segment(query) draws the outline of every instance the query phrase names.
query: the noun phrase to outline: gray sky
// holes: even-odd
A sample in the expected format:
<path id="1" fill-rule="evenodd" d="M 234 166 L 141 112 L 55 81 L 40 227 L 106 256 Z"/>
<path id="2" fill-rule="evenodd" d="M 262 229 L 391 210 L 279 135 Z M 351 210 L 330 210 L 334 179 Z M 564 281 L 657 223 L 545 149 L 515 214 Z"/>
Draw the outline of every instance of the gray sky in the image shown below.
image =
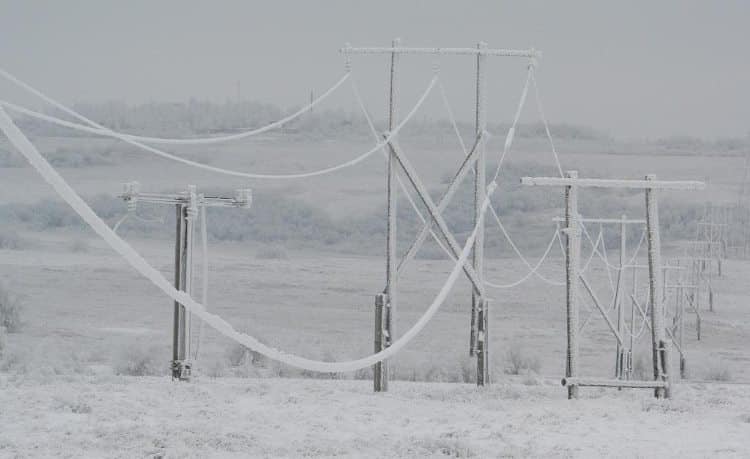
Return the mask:
<path id="1" fill-rule="evenodd" d="M 345 42 L 366 46 L 388 45 L 393 37 L 400 37 L 405 46 L 473 46 L 482 39 L 492 47 L 537 48 L 545 53 L 538 72 L 544 105 L 551 121 L 591 125 L 619 137 L 690 135 L 702 137 L 745 136 L 750 130 L 750 1 L 702 1 L 474 1 L 209 1 L 18 1 L 0 0 L 0 58 L 2 67 L 64 102 L 112 100 L 143 102 L 151 100 L 185 100 L 192 96 L 220 101 L 237 97 L 238 81 L 242 97 L 290 106 L 304 102 L 312 88 L 321 92 L 341 75 L 344 61 L 337 51 Z M 512 115 L 524 78 L 524 61 L 504 58 L 492 64 L 489 83 L 490 121 L 507 121 Z M 441 71 L 454 107 L 461 118 L 470 119 L 473 81 L 471 57 L 458 56 L 441 59 Z M 369 106 L 377 116 L 384 115 L 387 71 L 385 58 L 361 57 L 354 60 L 354 70 Z M 431 76 L 432 59 L 407 57 L 402 67 L 402 109 L 412 104 Z M 354 108 L 350 91 L 344 89 L 327 106 Z M 31 103 L 5 83 L 0 83 L 0 97 Z M 437 117 L 443 116 L 436 96 L 424 113 Z M 535 121 L 534 105 L 529 103 L 524 120 Z"/>

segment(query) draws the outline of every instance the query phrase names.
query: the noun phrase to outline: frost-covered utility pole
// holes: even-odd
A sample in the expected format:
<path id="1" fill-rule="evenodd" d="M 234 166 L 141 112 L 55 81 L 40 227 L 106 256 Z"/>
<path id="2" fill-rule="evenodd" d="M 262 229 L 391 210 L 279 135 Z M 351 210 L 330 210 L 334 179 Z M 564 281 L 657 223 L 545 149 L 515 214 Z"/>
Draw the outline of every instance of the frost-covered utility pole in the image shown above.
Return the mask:
<path id="1" fill-rule="evenodd" d="M 176 214 L 175 257 L 174 283 L 177 290 L 183 291 L 192 296 L 192 252 L 196 218 L 205 207 L 228 207 L 249 208 L 252 203 L 252 193 L 250 189 L 239 189 L 233 198 L 198 194 L 194 185 L 188 186 L 187 192 L 177 193 L 141 193 L 138 182 L 124 183 L 124 191 L 121 198 L 127 202 L 129 211 L 135 211 L 138 202 L 156 204 L 175 205 Z M 175 302 L 173 320 L 173 349 L 171 370 L 173 379 L 188 380 L 192 371 L 190 330 L 191 330 L 190 315 L 182 304 Z"/>
<path id="2" fill-rule="evenodd" d="M 391 70 L 389 102 L 389 131 L 396 125 L 397 89 L 397 69 L 400 56 L 413 54 L 438 56 L 445 55 L 466 55 L 475 57 L 476 72 L 475 135 L 474 143 L 443 196 L 437 204 L 433 202 L 426 188 L 394 140 L 389 142 L 387 194 L 388 202 L 386 257 L 386 286 L 383 296 L 376 297 L 375 351 L 379 351 L 395 338 L 397 282 L 398 275 L 409 261 L 413 258 L 435 225 L 452 253 L 457 257 L 460 250 L 441 215 L 460 184 L 473 167 L 475 171 L 475 205 L 474 222 L 479 228 L 473 248 L 472 266 L 464 266 L 464 271 L 472 284 L 472 298 L 470 340 L 470 355 L 477 357 L 477 385 L 484 385 L 490 382 L 488 359 L 489 355 L 489 301 L 484 295 L 482 276 L 484 248 L 483 225 L 477 221 L 480 217 L 479 207 L 484 200 L 486 183 L 485 171 L 484 140 L 486 128 L 486 57 L 493 56 L 537 58 L 542 54 L 534 50 L 489 49 L 485 43 L 480 43 L 474 48 L 424 48 L 402 47 L 399 40 L 394 40 L 391 47 L 345 47 L 340 50 L 346 55 L 361 54 L 384 54 L 390 56 Z M 397 168 L 401 169 L 417 192 L 417 196 L 428 210 L 430 217 L 400 262 L 396 265 L 396 196 L 395 192 Z M 374 387 L 376 391 L 387 390 L 387 368 L 386 363 L 374 365 Z"/>
<path id="3" fill-rule="evenodd" d="M 551 186 L 564 187 L 566 208 L 565 212 L 567 241 L 566 258 L 567 354 L 566 377 L 562 380 L 563 385 L 568 387 L 568 398 L 577 398 L 579 386 L 654 388 L 657 398 L 670 397 L 669 351 L 671 343 L 666 340 L 663 318 L 662 299 L 659 221 L 656 191 L 661 189 L 682 190 L 704 189 L 704 183 L 692 181 L 657 181 L 654 175 L 647 175 L 645 180 L 620 180 L 579 178 L 577 172 L 571 171 L 564 177 L 522 177 L 521 184 L 529 186 Z M 648 255 L 650 318 L 652 334 L 652 353 L 654 365 L 654 381 L 629 381 L 586 378 L 578 376 L 578 313 L 577 294 L 579 277 L 577 259 L 580 250 L 577 205 L 577 191 L 581 188 L 605 188 L 640 189 L 645 191 L 646 217 L 646 227 L 648 246 Z M 597 306 L 598 302 L 582 275 L 580 278 Z M 613 325 L 607 321 L 610 328 L 616 333 Z M 617 340 L 622 344 L 622 337 Z"/>
<path id="4" fill-rule="evenodd" d="M 487 337 L 487 331 L 489 320 L 489 301 L 479 295 L 477 291 L 472 289 L 472 333 L 476 327 L 477 377 L 477 385 L 482 386 L 489 383 L 489 343 Z M 484 253 L 484 222 L 479 221 L 482 203 L 484 202 L 486 185 L 486 167 L 485 144 L 481 143 L 475 164 L 474 199 L 474 210 L 473 225 L 478 227 L 473 249 L 473 267 L 482 283 Z M 476 57 L 476 75 L 475 124 L 475 133 L 477 137 L 486 130 L 486 56 L 479 52 Z M 487 49 L 487 43 L 481 42 L 476 46 L 479 51 Z"/>
<path id="5" fill-rule="evenodd" d="M 606 225 L 618 225 L 620 232 L 620 248 L 618 272 L 615 286 L 613 302 L 616 318 L 612 324 L 613 332 L 617 340 L 615 364 L 615 379 L 624 379 L 630 354 L 632 350 L 632 345 L 628 348 L 624 341 L 626 324 L 625 320 L 623 303 L 625 276 L 627 268 L 636 266 L 628 266 L 627 249 L 627 225 L 645 225 L 645 219 L 628 219 L 626 215 L 622 215 L 619 219 L 615 218 L 579 217 L 578 221 L 579 225 L 591 224 Z M 606 321 L 611 321 L 602 307 L 600 311 Z M 566 219 L 557 217 L 553 220 L 557 223 L 566 222 L 567 227 Z M 587 322 L 587 320 L 577 329 L 580 334 Z M 597 307 L 602 305 L 591 295 Z M 577 256 L 580 257 L 580 248 Z M 574 170 L 569 174 L 575 174 Z"/>

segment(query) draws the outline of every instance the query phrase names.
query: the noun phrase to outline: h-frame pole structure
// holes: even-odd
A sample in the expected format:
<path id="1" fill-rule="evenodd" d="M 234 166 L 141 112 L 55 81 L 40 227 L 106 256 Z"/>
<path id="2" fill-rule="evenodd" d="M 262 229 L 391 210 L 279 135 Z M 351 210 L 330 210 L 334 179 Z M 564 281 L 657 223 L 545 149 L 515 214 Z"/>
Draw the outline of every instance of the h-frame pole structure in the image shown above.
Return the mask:
<path id="1" fill-rule="evenodd" d="M 606 321 L 617 340 L 615 364 L 615 379 L 622 379 L 632 365 L 632 339 L 629 347 L 625 344 L 626 321 L 623 304 L 625 278 L 626 268 L 628 268 L 627 247 L 627 225 L 645 225 L 646 221 L 642 219 L 628 219 L 626 215 L 622 215 L 620 219 L 612 218 L 588 218 L 578 217 L 578 222 L 581 226 L 589 223 L 601 225 L 619 225 L 620 233 L 619 264 L 613 303 L 617 320 L 612 322 L 600 301 L 579 273 L 579 278 L 584 282 L 584 286 L 595 305 Z M 565 223 L 568 228 L 568 221 L 564 218 L 557 217 L 552 220 L 557 223 Z M 578 329 L 578 333 L 582 332 L 589 320 L 585 320 Z M 577 173 L 572 170 L 571 175 Z"/>
<path id="2" fill-rule="evenodd" d="M 486 164 L 484 142 L 486 127 L 486 58 L 492 56 L 537 58 L 542 55 L 534 50 L 489 49 L 482 41 L 474 48 L 428 48 L 402 47 L 399 39 L 394 39 L 391 47 L 352 47 L 348 45 L 340 50 L 348 56 L 358 54 L 384 54 L 390 56 L 389 108 L 388 125 L 390 131 L 396 126 L 398 99 L 398 70 L 399 58 L 403 55 L 467 55 L 475 57 L 475 130 L 476 140 L 438 204 L 433 202 L 423 184 L 394 140 L 388 143 L 387 202 L 386 283 L 384 291 L 375 298 L 375 353 L 385 349 L 395 338 L 395 328 L 397 313 L 397 288 L 398 276 L 406 264 L 414 257 L 435 224 L 450 250 L 457 258 L 460 248 L 441 215 L 461 182 L 470 170 L 474 168 L 474 225 L 479 225 L 473 248 L 471 267 L 465 266 L 464 271 L 472 283 L 472 290 L 469 355 L 477 357 L 477 385 L 482 386 L 490 383 L 489 364 L 489 300 L 485 297 L 482 276 L 484 253 L 484 233 L 483 222 L 479 222 L 481 205 L 484 200 L 486 184 Z M 427 208 L 430 218 L 402 259 L 398 263 L 396 207 L 397 200 L 396 187 L 398 169 L 401 169 L 417 192 L 418 197 Z M 374 388 L 376 392 L 388 390 L 388 361 L 383 361 L 373 366 Z"/>
<path id="3" fill-rule="evenodd" d="M 234 197 L 207 196 L 203 194 L 198 194 L 194 185 L 189 185 L 186 192 L 176 193 L 151 193 L 141 192 L 138 182 L 125 183 L 123 193 L 120 197 L 127 202 L 129 211 L 134 211 L 138 202 L 171 205 L 175 206 L 176 214 L 175 259 L 174 281 L 176 289 L 192 295 L 192 258 L 195 227 L 195 221 L 199 212 L 204 211 L 206 207 L 232 207 L 249 209 L 252 203 L 252 193 L 250 189 L 238 189 Z M 191 316 L 182 303 L 174 302 L 172 356 L 171 371 L 173 379 L 190 380 L 192 368 L 191 336 Z"/>
<path id="4" fill-rule="evenodd" d="M 644 180 L 620 180 L 579 178 L 577 171 L 568 171 L 564 177 L 522 177 L 521 184 L 529 186 L 547 186 L 564 187 L 565 193 L 566 275 L 567 346 L 566 359 L 566 374 L 562 382 L 568 388 L 568 398 L 578 398 L 578 386 L 630 387 L 653 388 L 657 398 L 671 397 L 670 381 L 671 373 L 669 369 L 671 344 L 665 337 L 662 296 L 661 249 L 657 195 L 657 190 L 690 190 L 703 189 L 705 185 L 701 182 L 691 181 L 657 181 L 655 175 L 647 175 Z M 578 209 L 578 189 L 593 188 L 601 188 L 640 189 L 645 191 L 646 223 L 648 250 L 649 294 L 654 381 L 599 380 L 580 377 L 578 365 L 579 306 L 578 301 L 580 243 L 580 233 Z"/>

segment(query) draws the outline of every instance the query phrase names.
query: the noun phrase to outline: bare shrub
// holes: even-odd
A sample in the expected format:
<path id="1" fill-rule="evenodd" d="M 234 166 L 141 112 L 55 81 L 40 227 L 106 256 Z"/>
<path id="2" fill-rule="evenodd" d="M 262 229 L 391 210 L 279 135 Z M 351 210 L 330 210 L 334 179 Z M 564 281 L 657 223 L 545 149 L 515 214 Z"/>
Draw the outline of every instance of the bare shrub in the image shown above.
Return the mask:
<path id="1" fill-rule="evenodd" d="M 366 367 L 356 370 L 354 373 L 354 379 L 359 380 L 372 380 L 374 376 L 372 367 Z"/>
<path id="2" fill-rule="evenodd" d="M 70 251 L 76 253 L 84 253 L 89 251 L 90 247 L 88 242 L 84 239 L 76 239 L 71 242 L 69 249 Z"/>
<path id="3" fill-rule="evenodd" d="M 637 380 L 648 380 L 652 376 L 653 366 L 652 361 L 643 354 L 639 354 L 635 360 L 633 364 L 633 378 Z"/>
<path id="4" fill-rule="evenodd" d="M 28 247 L 28 241 L 19 235 L 16 231 L 10 230 L 2 230 L 0 233 L 0 249 L 20 250 Z"/>
<path id="5" fill-rule="evenodd" d="M 134 376 L 150 376 L 163 375 L 167 373 L 168 367 L 166 359 L 162 360 L 160 357 L 162 353 L 158 347 L 153 345 L 149 346 L 135 344 L 124 348 L 119 352 L 113 365 L 115 373 L 119 375 Z"/>
<path id="6" fill-rule="evenodd" d="M 716 362 L 713 362 L 709 367 L 706 372 L 705 377 L 706 380 L 719 382 L 726 381 L 731 381 L 732 379 L 731 370 L 730 372 L 729 365 L 724 361 L 720 361 Z"/>
<path id="7" fill-rule="evenodd" d="M 226 352 L 226 358 L 230 365 L 230 366 L 235 367 L 241 366 L 246 360 L 249 349 L 242 345 L 238 343 L 233 343 L 233 345 L 228 348 Z"/>
<path id="8" fill-rule="evenodd" d="M 268 358 L 261 354 L 244 346 L 244 345 L 238 343 L 234 343 L 226 350 L 226 359 L 231 367 L 240 367 L 244 365 L 250 365 L 256 367 L 260 367 L 264 368 L 268 366 Z"/>
<path id="9" fill-rule="evenodd" d="M 284 246 L 279 244 L 271 244 L 267 245 L 264 245 L 256 251 L 256 258 L 262 259 L 285 260 L 289 258 L 288 252 Z"/>
<path id="10" fill-rule="evenodd" d="M 223 359 L 214 359 L 207 363 L 204 370 L 206 375 L 212 378 L 218 378 L 224 376 L 226 373 L 226 365 Z"/>
<path id="11" fill-rule="evenodd" d="M 23 325 L 22 319 L 23 305 L 21 299 L 12 293 L 2 284 L 0 284 L 0 327 L 4 327 L 8 333 L 14 333 L 20 331 Z"/>
<path id="12" fill-rule="evenodd" d="M 301 373 L 302 377 L 314 379 L 344 379 L 344 373 L 328 372 L 321 372 L 306 370 L 302 370 Z M 327 350 L 323 352 L 320 360 L 327 362 L 334 362 L 338 360 L 330 350 Z"/>
<path id="13" fill-rule="evenodd" d="M 54 398 L 55 402 L 55 409 L 58 411 L 68 412 L 78 414 L 87 414 L 91 413 L 92 409 L 90 405 L 86 401 L 81 398 L 71 398 L 68 396 L 58 395 Z"/>
<path id="14" fill-rule="evenodd" d="M 474 360 L 466 358 L 462 358 L 460 362 L 460 381 L 466 383 L 476 383 L 476 368 Z"/>
<path id="15" fill-rule="evenodd" d="M 28 352 L 24 350 L 20 351 L 6 352 L 3 358 L 0 362 L 0 371 L 8 373 L 22 374 L 26 374 L 30 367 L 30 356 Z"/>
<path id="16" fill-rule="evenodd" d="M 414 441 L 412 447 L 418 448 L 418 451 L 413 451 L 416 456 L 437 457 L 467 458 L 476 456 L 476 453 L 463 441 L 453 438 L 425 438 Z"/>
<path id="17" fill-rule="evenodd" d="M 505 373 L 512 375 L 521 375 L 530 372 L 539 373 L 541 366 L 541 362 L 537 356 L 529 354 L 526 349 L 517 344 L 513 344 L 507 352 L 506 357 L 506 362 Z"/>

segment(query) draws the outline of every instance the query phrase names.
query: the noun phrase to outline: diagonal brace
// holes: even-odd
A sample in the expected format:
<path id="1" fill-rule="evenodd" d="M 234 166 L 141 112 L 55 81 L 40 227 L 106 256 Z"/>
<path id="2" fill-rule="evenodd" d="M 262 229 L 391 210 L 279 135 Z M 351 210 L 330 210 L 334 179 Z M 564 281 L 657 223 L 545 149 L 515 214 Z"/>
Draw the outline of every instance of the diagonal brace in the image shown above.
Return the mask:
<path id="1" fill-rule="evenodd" d="M 437 225 L 447 243 L 449 248 L 455 257 L 459 258 L 462 249 L 457 242 L 428 192 L 426 188 L 419 178 L 414 168 L 393 141 L 389 141 L 387 145 L 403 170 L 406 176 L 416 191 L 418 196 L 427 209 L 431 217 Z M 463 270 L 473 285 L 474 290 L 479 294 L 483 296 L 484 292 L 484 286 L 477 275 L 476 272 L 470 264 L 466 263 L 463 266 Z M 384 139 L 387 139 L 387 135 L 384 135 Z"/>
<path id="2" fill-rule="evenodd" d="M 615 336 L 620 346 L 623 346 L 623 340 L 616 328 L 612 322 L 608 315 L 602 307 L 599 301 L 587 280 L 583 275 L 579 275 L 579 278 L 592 300 L 594 304 L 601 313 L 610 329 Z"/>
<path id="3" fill-rule="evenodd" d="M 438 203 L 437 210 L 442 214 L 465 177 L 472 167 L 477 155 L 480 151 L 480 146 L 485 140 L 486 133 L 481 133 L 477 136 L 474 144 L 454 176 L 445 192 Z M 422 246 L 426 238 L 436 223 L 432 219 L 426 221 L 418 235 L 398 265 L 398 272 L 401 273 L 405 269 L 405 265 L 415 257 L 417 252 Z"/>

